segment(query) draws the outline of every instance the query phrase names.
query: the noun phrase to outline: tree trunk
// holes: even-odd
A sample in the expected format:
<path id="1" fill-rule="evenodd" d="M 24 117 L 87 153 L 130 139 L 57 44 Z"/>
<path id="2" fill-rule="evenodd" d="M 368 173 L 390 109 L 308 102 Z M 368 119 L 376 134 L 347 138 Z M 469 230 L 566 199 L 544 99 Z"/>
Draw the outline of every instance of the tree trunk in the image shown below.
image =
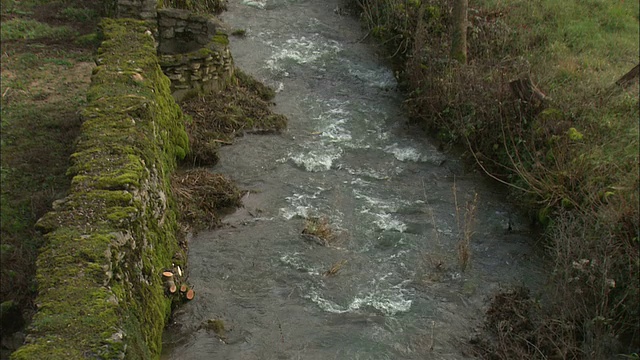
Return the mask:
<path id="1" fill-rule="evenodd" d="M 616 80 L 616 84 L 624 88 L 628 87 L 629 86 L 633 83 L 633 81 L 639 77 L 640 69 L 640 64 L 638 64 L 623 76 L 617 81 Z"/>
<path id="2" fill-rule="evenodd" d="M 463 64 L 467 64 L 467 24 L 468 0 L 454 0 L 452 15 L 453 24 L 451 54 L 451 58 L 458 61 Z"/>

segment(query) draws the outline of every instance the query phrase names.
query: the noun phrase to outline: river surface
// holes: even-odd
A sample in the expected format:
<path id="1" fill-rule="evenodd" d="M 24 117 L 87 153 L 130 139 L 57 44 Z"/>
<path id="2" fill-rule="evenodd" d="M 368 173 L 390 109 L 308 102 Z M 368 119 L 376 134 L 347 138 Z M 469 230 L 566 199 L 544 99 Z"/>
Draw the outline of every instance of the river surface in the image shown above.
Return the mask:
<path id="1" fill-rule="evenodd" d="M 231 49 L 237 66 L 278 90 L 275 111 L 289 116 L 289 129 L 282 135 L 247 135 L 221 151 L 221 161 L 211 171 L 227 174 L 248 192 L 243 199 L 244 207 L 226 217 L 227 227 L 197 234 L 189 240 L 189 281 L 196 291 L 196 298 L 178 309 L 165 333 L 163 359 L 472 359 L 467 347 L 473 332 L 481 323 L 486 300 L 495 289 L 514 284 L 535 285 L 541 277 L 526 225 L 505 199 L 505 190 L 464 167 L 458 157 L 438 151 L 433 142 L 407 124 L 394 75 L 372 44 L 367 44 L 358 20 L 338 13 L 339 0 L 230 0 L 229 11 L 221 16 L 232 29 L 246 29 L 246 38 L 231 38 Z M 326 247 L 301 235 L 307 217 L 326 217 L 336 238 Z M 461 269 L 458 247 L 464 217 L 477 195 L 474 218 L 466 272 Z M 208 324 L 217 319 L 224 323 L 225 331 L 217 334 Z M 324 274 L 336 263 L 343 264 L 335 275 Z"/>

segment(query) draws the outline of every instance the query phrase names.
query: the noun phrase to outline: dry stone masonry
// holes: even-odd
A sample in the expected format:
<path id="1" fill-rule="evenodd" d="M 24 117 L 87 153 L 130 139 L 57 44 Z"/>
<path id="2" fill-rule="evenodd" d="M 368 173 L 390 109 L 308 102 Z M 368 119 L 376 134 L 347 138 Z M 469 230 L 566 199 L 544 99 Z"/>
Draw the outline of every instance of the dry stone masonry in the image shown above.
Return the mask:
<path id="1" fill-rule="evenodd" d="M 151 22 L 157 24 L 157 49 L 161 68 L 171 81 L 171 93 L 178 102 L 188 96 L 222 90 L 233 75 L 233 67 L 232 58 L 229 50 L 227 33 L 221 23 L 213 15 L 195 14 L 187 10 L 166 8 L 158 9 L 158 0 L 116 0 L 116 14 L 120 18 L 133 18 Z"/>
<path id="2" fill-rule="evenodd" d="M 159 39 L 158 50 L 161 68 L 171 81 L 171 90 L 176 101 L 192 94 L 203 93 L 209 93 L 223 89 L 228 80 L 232 77 L 233 73 L 232 57 L 228 48 L 228 40 L 221 23 L 212 17 L 194 14 L 186 10 L 172 9 L 160 9 L 158 13 L 158 35 Z"/>
<path id="3" fill-rule="evenodd" d="M 158 4 L 158 0 L 117 0 L 117 12 L 116 16 L 120 18 L 131 18 L 143 20 L 156 20 L 156 11 Z"/>
<path id="4" fill-rule="evenodd" d="M 103 18 L 100 29 L 104 39 L 98 52 L 98 65 L 94 71 L 83 116 L 83 129 L 78 140 L 69 173 L 73 178 L 69 195 L 55 203 L 52 210 L 37 222 L 37 227 L 48 239 L 37 260 L 38 296 L 36 300 L 38 309 L 28 329 L 25 344 L 10 356 L 12 360 L 155 359 L 160 357 L 162 332 L 173 305 L 172 299 L 166 296 L 161 274 L 183 264 L 185 257 L 176 238 L 178 227 L 176 210 L 170 197 L 169 176 L 177 165 L 176 158 L 184 158 L 189 147 L 184 115 L 175 101 L 189 94 L 222 90 L 234 74 L 227 36 L 214 18 L 173 9 L 157 10 L 158 0 L 107 0 L 107 5 L 119 19 Z"/>

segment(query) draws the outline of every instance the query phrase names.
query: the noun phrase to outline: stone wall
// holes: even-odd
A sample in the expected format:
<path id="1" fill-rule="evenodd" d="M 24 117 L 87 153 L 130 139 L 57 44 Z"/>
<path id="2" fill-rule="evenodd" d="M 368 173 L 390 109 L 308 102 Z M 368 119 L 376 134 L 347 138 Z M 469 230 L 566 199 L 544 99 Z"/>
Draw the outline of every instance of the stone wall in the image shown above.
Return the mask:
<path id="1" fill-rule="evenodd" d="M 178 101 L 192 93 L 209 93 L 223 89 L 226 84 L 233 75 L 233 66 L 232 59 L 228 46 L 228 39 L 221 23 L 213 17 L 204 15 L 197 15 L 185 10 L 171 9 L 160 9 L 158 13 L 158 52 L 161 67 L 170 80 L 172 93 Z"/>
<path id="2" fill-rule="evenodd" d="M 156 11 L 158 4 L 158 0 L 115 0 L 117 8 L 116 13 L 116 17 L 123 18 L 131 18 L 145 20 L 155 20 L 157 15 Z M 113 0 L 105 0 L 108 1 L 115 1 Z"/>
<path id="3" fill-rule="evenodd" d="M 155 22 L 158 26 L 151 32 L 157 36 L 157 49 L 161 67 L 171 81 L 171 91 L 175 99 L 179 101 L 190 95 L 208 93 L 222 90 L 233 76 L 233 63 L 228 47 L 228 36 L 222 25 L 213 15 L 197 14 L 187 10 L 166 8 L 158 9 L 158 0 L 107 0 L 115 1 L 116 11 L 116 16 L 120 18 L 132 18 Z"/>
<path id="4" fill-rule="evenodd" d="M 38 221 L 37 228 L 45 234 L 46 241 L 37 260 L 38 295 L 36 299 L 37 311 L 28 329 L 26 344 L 12 354 L 11 360 L 56 359 L 157 359 L 160 355 L 162 333 L 173 303 L 165 294 L 161 274 L 183 264 L 185 257 L 177 242 L 177 216 L 172 198 L 169 177 L 176 164 L 176 157 L 184 157 L 188 147 L 188 138 L 184 128 L 185 118 L 170 93 L 169 80 L 161 71 L 156 54 L 155 40 L 149 34 L 148 22 L 126 19 L 104 19 L 101 25 L 104 40 L 99 50 L 83 116 L 84 121 L 69 171 L 72 181 L 70 195 L 54 203 L 53 210 Z"/>

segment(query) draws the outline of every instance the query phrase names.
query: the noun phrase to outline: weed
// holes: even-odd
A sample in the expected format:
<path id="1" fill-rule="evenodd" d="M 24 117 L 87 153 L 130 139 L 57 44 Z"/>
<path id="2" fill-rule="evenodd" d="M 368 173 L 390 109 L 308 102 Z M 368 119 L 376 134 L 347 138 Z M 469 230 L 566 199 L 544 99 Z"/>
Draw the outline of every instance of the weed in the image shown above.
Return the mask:
<path id="1" fill-rule="evenodd" d="M 246 37 L 246 30 L 242 29 L 237 29 L 233 31 L 232 30 L 231 35 L 238 37 L 242 37 L 240 38 Z"/>
<path id="2" fill-rule="evenodd" d="M 218 336 L 224 337 L 226 332 L 224 321 L 220 319 L 208 319 L 204 326 L 206 329 L 214 331 Z"/>
<path id="3" fill-rule="evenodd" d="M 161 4 L 165 7 L 184 9 L 190 10 L 203 13 L 208 13 L 219 14 L 227 9 L 226 0 L 162 0 Z"/>
<path id="4" fill-rule="evenodd" d="M 346 260 L 342 259 L 334 264 L 326 271 L 322 274 L 326 277 L 336 275 L 343 267 L 347 262 Z"/>
<path id="5" fill-rule="evenodd" d="M 56 65 L 68 67 L 71 67 L 75 64 L 71 61 L 66 59 L 54 58 L 45 58 L 43 62 L 48 63 Z"/>
<path id="6" fill-rule="evenodd" d="M 36 54 L 29 52 L 19 55 L 19 56 L 17 60 L 18 64 L 24 69 L 31 68 L 38 66 L 41 62 L 41 59 Z"/>
<path id="7" fill-rule="evenodd" d="M 192 121 L 185 126 L 190 137 L 191 151 L 186 161 L 198 165 L 212 165 L 218 162 L 217 152 L 220 146 L 230 144 L 235 136 L 242 136 L 244 132 L 274 132 L 279 131 L 286 127 L 287 119 L 283 115 L 274 114 L 270 108 L 270 104 L 265 98 L 275 92 L 240 70 L 236 68 L 235 75 L 235 80 L 223 91 L 219 93 L 193 97 L 182 102 L 181 106 L 184 112 L 192 117 Z"/>
<path id="8" fill-rule="evenodd" d="M 459 234 L 458 235 L 459 239 L 456 248 L 457 248 L 458 260 L 462 272 L 467 270 L 471 257 L 471 239 L 474 232 L 474 227 L 476 220 L 476 214 L 478 198 L 477 192 L 474 196 L 472 200 L 467 202 L 462 210 L 461 207 L 458 203 L 457 194 L 457 190 L 454 181 L 453 190 L 453 194 L 455 207 L 456 219 Z"/>
<path id="9" fill-rule="evenodd" d="M 334 235 L 328 220 L 326 217 L 312 217 L 305 219 L 305 222 L 302 234 L 309 237 L 320 244 L 327 246 L 335 239 Z"/>
<path id="10" fill-rule="evenodd" d="M 0 304 L 15 302 L 14 314 L 28 323 L 34 310 L 33 298 L 36 294 L 35 263 L 38 251 L 44 241 L 42 236 L 33 229 L 35 221 L 49 210 L 54 200 L 65 196 L 69 185 L 69 179 L 66 174 L 68 163 L 80 125 L 79 111 L 84 102 L 85 91 L 91 71 L 91 65 L 77 63 L 73 60 L 83 57 L 91 58 L 91 54 L 72 45 L 72 51 L 66 52 L 65 41 L 71 39 L 75 34 L 71 27 L 50 25 L 35 19 L 51 19 L 51 14 L 45 13 L 52 3 L 41 0 L 3 0 L 1 11 L 3 16 L 1 29 L 2 45 L 1 118 L 0 139 L 0 171 L 2 187 L 0 200 Z M 3 341 L 16 328 L 3 323 L 0 332 Z M 60 66 L 65 66 L 66 80 L 60 75 Z M 56 42 L 56 46 L 49 46 L 52 41 Z"/>
<path id="11" fill-rule="evenodd" d="M 82 8 L 68 7 L 60 11 L 60 15 L 64 18 L 71 21 L 80 22 L 94 22 L 98 16 L 97 12 L 95 10 L 87 8 Z"/>

